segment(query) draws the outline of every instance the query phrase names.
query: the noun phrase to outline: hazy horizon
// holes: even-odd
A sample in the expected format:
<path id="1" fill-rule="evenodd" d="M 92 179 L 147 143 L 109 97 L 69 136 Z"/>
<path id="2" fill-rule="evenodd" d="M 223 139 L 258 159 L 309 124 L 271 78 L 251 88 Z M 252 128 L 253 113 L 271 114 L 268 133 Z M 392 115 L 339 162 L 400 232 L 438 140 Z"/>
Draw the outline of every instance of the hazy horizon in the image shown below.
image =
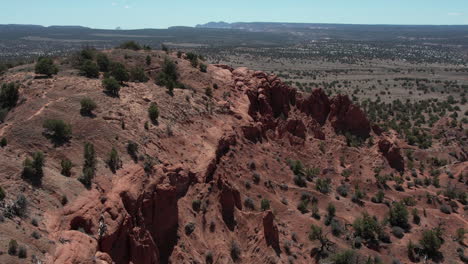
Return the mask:
<path id="1" fill-rule="evenodd" d="M 286 2 L 260 0 L 256 1 L 239 0 L 235 2 L 222 3 L 213 0 L 199 1 L 175 1 L 168 3 L 149 0 L 84 0 L 77 2 L 66 2 L 59 0 L 46 0 L 42 1 L 20 0 L 3 4 L 3 13 L 0 19 L 0 24 L 4 24 L 80 26 L 102 29 L 114 29 L 119 27 L 123 29 L 166 28 L 173 26 L 193 26 L 206 23 L 223 21 L 228 23 L 243 22 L 315 23 L 326 24 L 356 24 L 379 25 L 468 25 L 468 6 L 464 0 L 452 0 L 449 4 L 434 0 L 415 0 L 411 1 L 397 0 L 387 2 L 366 0 L 359 1 L 339 0 L 324 2 L 312 0 L 298 0 Z"/>

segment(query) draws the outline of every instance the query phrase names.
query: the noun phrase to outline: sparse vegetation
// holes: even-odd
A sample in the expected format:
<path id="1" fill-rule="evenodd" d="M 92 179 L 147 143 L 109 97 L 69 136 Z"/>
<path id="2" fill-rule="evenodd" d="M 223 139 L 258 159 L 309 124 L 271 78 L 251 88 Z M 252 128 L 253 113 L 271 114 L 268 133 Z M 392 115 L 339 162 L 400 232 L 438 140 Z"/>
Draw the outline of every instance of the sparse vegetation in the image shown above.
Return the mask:
<path id="1" fill-rule="evenodd" d="M 85 186 L 85 187 L 89 188 L 91 187 L 92 179 L 93 179 L 95 175 L 96 163 L 96 156 L 94 148 L 94 144 L 87 142 L 84 147 L 84 162 L 83 166 L 82 175 L 79 179 Z"/>

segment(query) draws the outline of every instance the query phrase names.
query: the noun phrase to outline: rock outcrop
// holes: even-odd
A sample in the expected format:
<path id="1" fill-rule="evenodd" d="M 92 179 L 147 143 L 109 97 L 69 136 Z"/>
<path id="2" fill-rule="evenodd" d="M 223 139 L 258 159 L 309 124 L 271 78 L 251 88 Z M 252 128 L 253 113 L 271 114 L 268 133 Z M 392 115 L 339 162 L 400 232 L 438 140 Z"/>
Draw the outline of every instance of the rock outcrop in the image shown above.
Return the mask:
<path id="1" fill-rule="evenodd" d="M 317 121 L 320 125 L 324 125 L 330 112 L 330 101 L 328 97 L 322 89 L 314 89 L 311 94 L 307 98 L 303 99 L 302 98 L 297 100 L 297 108 L 303 112 Z"/>
<path id="2" fill-rule="evenodd" d="M 354 135 L 365 138 L 369 136 L 371 130 L 370 123 L 365 114 L 359 107 L 353 104 L 350 100 L 348 96 L 338 95 L 331 100 L 331 107 L 330 112 L 329 119 L 333 128 L 338 132 L 348 132 Z"/>
<path id="3" fill-rule="evenodd" d="M 269 211 L 264 214 L 263 219 L 263 225 L 264 235 L 267 245 L 273 248 L 276 252 L 280 252 L 279 239 L 279 234 L 278 229 L 274 222 L 274 217 L 273 212 Z"/>
<path id="4" fill-rule="evenodd" d="M 382 152 L 383 155 L 387 160 L 390 166 L 395 169 L 399 171 L 404 171 L 405 167 L 403 155 L 402 157 L 400 149 L 395 143 L 390 142 L 388 139 L 381 139 L 378 144 L 380 152 Z"/>
<path id="5" fill-rule="evenodd" d="M 228 228 L 232 231 L 236 224 L 234 213 L 235 213 L 235 208 L 242 210 L 242 206 L 240 192 L 227 182 L 226 180 L 219 178 L 218 181 L 218 188 L 220 191 L 219 198 L 219 202 L 222 216 L 224 221 Z"/>

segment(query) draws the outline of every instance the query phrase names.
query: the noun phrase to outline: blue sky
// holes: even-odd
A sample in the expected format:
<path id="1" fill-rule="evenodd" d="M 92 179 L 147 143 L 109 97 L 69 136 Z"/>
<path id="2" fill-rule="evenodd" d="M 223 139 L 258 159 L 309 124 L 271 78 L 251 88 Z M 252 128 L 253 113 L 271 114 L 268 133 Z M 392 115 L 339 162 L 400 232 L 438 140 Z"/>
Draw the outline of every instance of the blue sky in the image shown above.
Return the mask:
<path id="1" fill-rule="evenodd" d="M 2 0 L 1 9 L 0 24 L 11 24 L 70 25 L 80 25 L 98 28 L 115 28 L 119 26 L 124 29 L 145 28 L 164 28 L 177 25 L 192 26 L 210 21 L 245 22 L 263 21 L 268 22 L 295 22 L 328 23 L 381 24 L 468 24 L 468 0 L 226 0 L 82 0 Z"/>

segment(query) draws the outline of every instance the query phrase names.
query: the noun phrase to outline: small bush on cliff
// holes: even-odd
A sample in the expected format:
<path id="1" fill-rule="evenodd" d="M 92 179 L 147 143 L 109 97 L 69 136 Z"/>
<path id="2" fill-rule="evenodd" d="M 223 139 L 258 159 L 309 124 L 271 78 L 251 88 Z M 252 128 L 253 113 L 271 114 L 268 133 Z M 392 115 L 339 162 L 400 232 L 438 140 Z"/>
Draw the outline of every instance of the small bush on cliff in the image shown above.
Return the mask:
<path id="1" fill-rule="evenodd" d="M 152 102 L 149 107 L 148 110 L 148 114 L 151 121 L 155 124 L 157 124 L 158 123 L 159 111 L 158 107 L 156 103 Z"/>
<path id="2" fill-rule="evenodd" d="M 20 246 L 18 252 L 18 257 L 22 259 L 27 258 L 27 250 L 24 246 Z"/>
<path id="3" fill-rule="evenodd" d="M 230 254 L 233 261 L 235 262 L 239 261 L 241 256 L 241 252 L 240 247 L 237 242 L 233 241 L 232 240 L 230 247 Z"/>
<path id="4" fill-rule="evenodd" d="M 119 63 L 114 62 L 110 64 L 110 70 L 107 75 L 109 75 L 105 77 L 112 77 L 116 80 L 121 84 L 122 84 L 125 82 L 129 81 L 130 77 L 128 72 L 124 65 L 120 63 Z"/>
<path id="5" fill-rule="evenodd" d="M 81 107 L 80 112 L 82 115 L 88 116 L 92 116 L 93 115 L 92 111 L 93 111 L 97 108 L 97 104 L 90 98 L 87 97 L 82 99 L 81 98 L 80 103 Z"/>
<path id="6" fill-rule="evenodd" d="M 2 148 L 6 147 L 8 143 L 6 138 L 2 138 L 0 141 L 0 147 Z"/>
<path id="7" fill-rule="evenodd" d="M 97 64 L 90 60 L 87 60 L 81 65 L 80 70 L 80 75 L 84 76 L 88 78 L 98 78 L 99 76 L 99 69 Z"/>
<path id="8" fill-rule="evenodd" d="M 43 174 L 44 158 L 44 154 L 41 152 L 37 152 L 33 154 L 33 159 L 26 158 L 23 164 L 23 168 L 22 177 L 30 182 L 35 185 L 40 185 L 42 180 Z"/>
<path id="9" fill-rule="evenodd" d="M 68 159 L 63 159 L 61 162 L 61 174 L 67 177 L 70 177 L 71 175 L 71 170 L 73 166 L 73 163 Z"/>
<path id="10" fill-rule="evenodd" d="M 119 96 L 120 86 L 119 82 L 114 78 L 112 77 L 108 77 L 110 78 L 105 78 L 102 82 L 104 88 L 106 92 L 110 95 L 118 97 Z"/>
<path id="11" fill-rule="evenodd" d="M 16 83 L 10 82 L 12 83 L 2 84 L 0 91 L 0 109 L 10 109 L 16 106 L 17 102 L 19 98 L 19 87 Z"/>
<path id="12" fill-rule="evenodd" d="M 394 203 L 390 210 L 389 215 L 389 221 L 392 226 L 398 226 L 404 229 L 410 228 L 409 227 L 408 219 L 409 217 L 409 213 L 406 206 L 401 202 L 397 202 L 399 203 Z"/>
<path id="13" fill-rule="evenodd" d="M 131 156 L 134 161 L 137 161 L 138 157 L 137 155 L 138 153 L 138 144 L 132 141 L 129 141 L 127 145 L 127 153 Z"/>
<path id="14" fill-rule="evenodd" d="M 110 61 L 106 54 L 100 53 L 99 53 L 96 58 L 98 67 L 101 72 L 107 72 L 109 71 Z"/>
<path id="15" fill-rule="evenodd" d="M 195 223 L 191 222 L 190 221 L 187 225 L 186 223 L 184 230 L 185 228 L 185 232 L 187 236 L 188 235 L 192 234 L 195 229 L 196 225 L 195 227 Z"/>
<path id="16" fill-rule="evenodd" d="M 327 178 L 328 179 L 322 179 L 318 178 L 316 182 L 316 189 L 322 193 L 324 194 L 328 194 L 330 192 L 331 188 L 331 179 Z"/>
<path id="17" fill-rule="evenodd" d="M 150 55 L 147 55 L 145 61 L 146 65 L 149 66 L 151 65 L 152 61 L 152 59 Z"/>
<path id="18" fill-rule="evenodd" d="M 141 45 L 138 43 L 134 41 L 128 41 L 119 45 L 118 48 L 123 49 L 127 49 L 137 51 L 142 49 Z"/>
<path id="19" fill-rule="evenodd" d="M 261 202 L 261 210 L 264 211 L 269 210 L 270 208 L 270 201 L 267 199 L 262 199 Z"/>
<path id="20" fill-rule="evenodd" d="M 11 255 L 16 255 L 18 250 L 18 244 L 16 240 L 11 239 L 9 242 L 8 250 L 8 254 Z"/>
<path id="21" fill-rule="evenodd" d="M 115 173 L 121 166 L 121 161 L 118 153 L 116 149 L 114 148 L 113 147 L 111 151 L 108 155 L 108 158 L 107 163 L 112 172 Z"/>
<path id="22" fill-rule="evenodd" d="M 96 158 L 95 154 L 94 145 L 91 143 L 86 142 L 84 148 L 84 158 L 83 173 L 81 177 L 79 178 L 80 182 L 82 182 L 85 187 L 89 188 L 91 187 L 92 179 L 94 178 L 96 165 Z"/>
<path id="23" fill-rule="evenodd" d="M 202 64 L 199 65 L 200 69 L 201 72 L 205 72 L 206 74 L 207 70 L 207 65 L 205 64 L 200 63 Z"/>
<path id="24" fill-rule="evenodd" d="M 47 137 L 50 137 L 55 144 L 61 144 L 69 140 L 72 134 L 72 130 L 71 125 L 70 125 L 66 123 L 62 120 L 56 119 L 49 119 L 44 121 L 43 126 L 45 130 L 44 132 Z"/>
<path id="25" fill-rule="evenodd" d="M 0 186 L 0 201 L 3 201 L 6 196 L 4 189 Z"/>
<path id="26" fill-rule="evenodd" d="M 432 258 L 435 257 L 440 254 L 439 250 L 443 243 L 443 241 L 441 237 L 441 233 L 434 229 L 435 230 L 425 230 L 422 235 L 422 237 L 419 242 L 424 254 Z"/>
<path id="27" fill-rule="evenodd" d="M 56 66 L 51 58 L 41 57 L 37 62 L 35 66 L 35 73 L 38 74 L 45 75 L 50 78 L 53 75 L 57 74 L 59 70 L 57 66 Z"/>
<path id="28" fill-rule="evenodd" d="M 197 199 L 198 200 L 193 200 L 192 203 L 192 208 L 195 212 L 199 212 L 199 211 L 201 207 L 201 200 Z"/>
<path id="29" fill-rule="evenodd" d="M 139 82 L 144 83 L 148 81 L 149 79 L 146 75 L 144 69 L 143 69 L 139 67 L 135 67 L 130 70 L 130 80 L 134 82 Z"/>

